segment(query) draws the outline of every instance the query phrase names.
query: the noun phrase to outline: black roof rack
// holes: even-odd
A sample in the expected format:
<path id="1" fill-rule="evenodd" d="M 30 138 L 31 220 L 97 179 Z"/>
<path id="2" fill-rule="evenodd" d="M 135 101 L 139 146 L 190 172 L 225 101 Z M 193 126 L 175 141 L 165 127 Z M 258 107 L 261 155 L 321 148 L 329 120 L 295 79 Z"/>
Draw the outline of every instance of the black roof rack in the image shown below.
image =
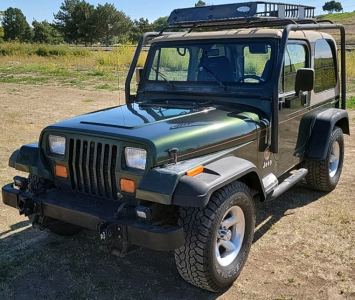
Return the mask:
<path id="1" fill-rule="evenodd" d="M 255 23 L 267 26 L 275 26 L 284 24 L 297 23 L 303 24 L 306 23 L 316 23 L 314 15 L 315 7 L 294 4 L 290 4 L 271 2 L 263 2 L 258 1 L 254 2 L 247 2 L 230 4 L 218 5 L 204 6 L 180 9 L 175 9 L 170 15 L 168 19 L 169 27 L 178 27 L 183 28 L 221 26 L 242 25 Z"/>

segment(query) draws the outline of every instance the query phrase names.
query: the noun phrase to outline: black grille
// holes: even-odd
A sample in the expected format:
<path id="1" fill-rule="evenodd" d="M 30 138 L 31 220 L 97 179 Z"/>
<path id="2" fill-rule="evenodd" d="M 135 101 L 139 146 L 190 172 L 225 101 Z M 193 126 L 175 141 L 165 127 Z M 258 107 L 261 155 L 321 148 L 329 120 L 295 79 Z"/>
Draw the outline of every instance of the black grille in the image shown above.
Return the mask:
<path id="1" fill-rule="evenodd" d="M 70 139 L 70 146 L 69 165 L 71 182 L 72 188 L 84 193 L 98 196 L 110 199 L 117 199 L 117 188 L 115 171 L 117 162 L 117 146 L 106 143 L 98 143 L 91 141 L 76 139 Z"/>

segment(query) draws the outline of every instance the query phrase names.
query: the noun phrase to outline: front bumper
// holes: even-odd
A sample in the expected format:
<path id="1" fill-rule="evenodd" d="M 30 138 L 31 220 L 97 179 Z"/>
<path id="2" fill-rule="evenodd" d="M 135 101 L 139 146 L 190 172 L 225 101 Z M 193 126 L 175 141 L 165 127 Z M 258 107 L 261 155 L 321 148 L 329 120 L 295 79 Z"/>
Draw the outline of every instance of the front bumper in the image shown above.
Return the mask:
<path id="1" fill-rule="evenodd" d="M 19 209 L 20 214 L 44 216 L 80 226 L 92 230 L 98 230 L 101 238 L 108 244 L 115 242 L 123 243 L 125 245 L 134 245 L 161 251 L 170 251 L 182 246 L 184 242 L 184 237 L 183 228 L 179 227 L 165 228 L 154 226 L 138 221 L 133 217 L 129 218 L 118 214 L 120 203 L 95 197 L 93 197 L 73 192 L 60 190 L 56 188 L 51 189 L 40 195 L 33 195 L 21 190 L 15 188 L 13 184 L 9 184 L 2 187 L 2 197 L 4 204 Z"/>

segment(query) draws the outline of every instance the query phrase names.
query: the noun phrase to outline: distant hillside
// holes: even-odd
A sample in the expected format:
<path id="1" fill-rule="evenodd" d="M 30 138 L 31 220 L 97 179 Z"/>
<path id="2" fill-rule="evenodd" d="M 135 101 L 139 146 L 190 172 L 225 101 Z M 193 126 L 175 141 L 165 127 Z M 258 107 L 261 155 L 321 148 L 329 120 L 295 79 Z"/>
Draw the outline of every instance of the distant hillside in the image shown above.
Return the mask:
<path id="1" fill-rule="evenodd" d="M 336 23 L 349 24 L 355 24 L 355 12 L 351 12 L 347 13 L 337 13 L 322 15 L 321 18 L 326 20 L 330 20 Z"/>
<path id="2" fill-rule="evenodd" d="M 355 12 L 350 12 L 352 13 L 336 13 L 323 15 L 318 17 L 319 18 L 323 20 L 330 20 L 334 22 L 335 23 L 339 23 L 344 25 L 345 26 L 346 34 L 346 43 L 349 45 L 355 45 Z M 339 35 L 337 31 L 332 31 L 331 33 L 338 41 L 339 39 Z"/>

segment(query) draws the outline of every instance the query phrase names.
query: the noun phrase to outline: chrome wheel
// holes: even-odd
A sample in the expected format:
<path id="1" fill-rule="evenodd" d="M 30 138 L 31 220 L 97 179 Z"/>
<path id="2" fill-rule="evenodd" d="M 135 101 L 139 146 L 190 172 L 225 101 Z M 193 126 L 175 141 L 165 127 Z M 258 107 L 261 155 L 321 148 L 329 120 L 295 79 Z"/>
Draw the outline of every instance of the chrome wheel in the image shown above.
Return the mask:
<path id="1" fill-rule="evenodd" d="M 337 172 L 339 164 L 340 154 L 340 146 L 337 140 L 333 144 L 330 156 L 329 163 L 329 175 L 330 177 L 334 177 Z"/>
<path id="2" fill-rule="evenodd" d="M 245 219 L 244 214 L 242 210 L 239 206 L 233 206 L 227 211 L 223 217 L 219 228 L 217 232 L 216 250 L 216 254 L 217 260 L 220 265 L 224 267 L 230 265 L 234 260 L 237 256 L 241 248 L 244 236 L 245 230 Z"/>

